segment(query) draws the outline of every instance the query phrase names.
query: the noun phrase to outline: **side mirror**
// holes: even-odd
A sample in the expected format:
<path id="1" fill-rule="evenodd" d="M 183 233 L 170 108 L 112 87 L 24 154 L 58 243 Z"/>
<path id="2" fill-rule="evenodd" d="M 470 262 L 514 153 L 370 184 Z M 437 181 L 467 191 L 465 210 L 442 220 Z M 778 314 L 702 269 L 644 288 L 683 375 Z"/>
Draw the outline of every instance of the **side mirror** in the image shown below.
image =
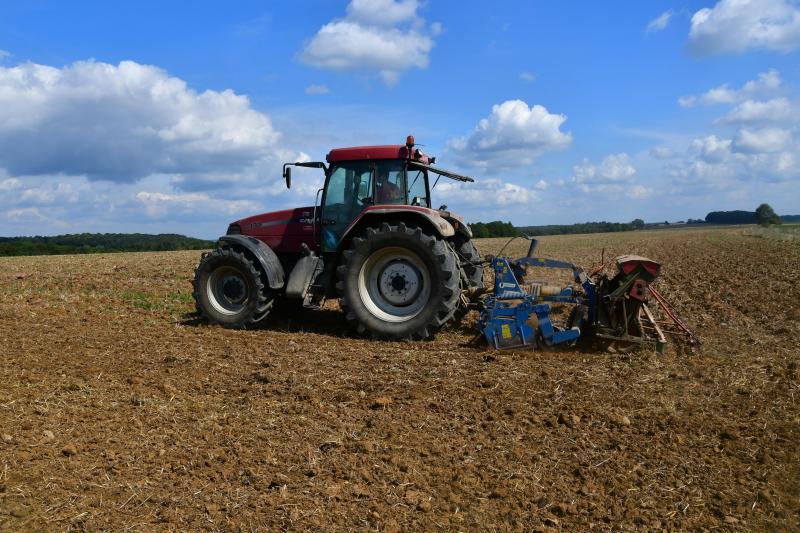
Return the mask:
<path id="1" fill-rule="evenodd" d="M 287 166 L 284 169 L 284 177 L 286 184 L 287 188 L 291 188 L 291 167 Z"/>

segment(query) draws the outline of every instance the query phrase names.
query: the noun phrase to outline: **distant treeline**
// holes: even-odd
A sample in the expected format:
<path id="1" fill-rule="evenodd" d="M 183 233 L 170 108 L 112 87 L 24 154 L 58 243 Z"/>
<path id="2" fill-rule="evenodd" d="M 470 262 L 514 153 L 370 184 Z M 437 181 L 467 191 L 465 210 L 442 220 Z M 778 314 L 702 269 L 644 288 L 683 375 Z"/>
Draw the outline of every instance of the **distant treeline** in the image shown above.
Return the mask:
<path id="1" fill-rule="evenodd" d="M 716 224 L 755 224 L 761 222 L 758 217 L 755 211 L 734 210 L 732 211 L 714 211 L 707 214 L 705 218 L 705 223 Z M 782 222 L 800 222 L 800 215 L 784 215 L 779 217 Z"/>
<path id="2" fill-rule="evenodd" d="M 0 256 L 45 255 L 121 252 L 192 250 L 213 248 L 214 242 L 184 236 L 176 234 L 126 234 L 114 233 L 96 234 L 84 233 L 54 236 L 16 237 L 0 237 Z"/>
<path id="3" fill-rule="evenodd" d="M 519 235 L 519 231 L 509 222 L 494 221 L 486 223 L 479 222 L 468 224 L 471 230 L 474 238 L 503 237 L 511 237 Z"/>
<path id="4" fill-rule="evenodd" d="M 470 224 L 474 238 L 501 237 L 509 237 L 519 235 L 537 236 L 571 234 L 582 234 L 631 231 L 649 228 L 674 227 L 678 225 L 727 224 L 744 224 L 792 222 L 800 222 L 800 215 L 786 215 L 778 217 L 767 204 L 762 204 L 757 211 L 717 211 L 711 212 L 703 219 L 690 219 L 673 223 L 667 221 L 661 222 L 646 223 L 641 219 L 636 219 L 628 223 L 612 222 L 588 222 L 565 225 L 522 226 L 516 227 L 510 222 L 495 221 L 486 223 L 478 222 Z"/>
<path id="5" fill-rule="evenodd" d="M 550 225 L 515 227 L 512 223 L 496 221 L 487 223 L 477 222 L 470 225 L 474 238 L 499 237 L 510 237 L 522 234 L 532 236 L 592 233 L 630 231 L 645 228 L 644 220 L 637 219 L 629 223 L 603 222 L 590 222 L 567 225 Z"/>
<path id="6" fill-rule="evenodd" d="M 589 222 L 566 225 L 527 226 L 518 228 L 521 233 L 532 236 L 597 233 L 631 231 L 645 228 L 644 220 L 636 219 L 628 223 L 608 222 L 604 221 L 598 222 Z"/>
<path id="7" fill-rule="evenodd" d="M 712 224 L 753 224 L 757 223 L 756 214 L 754 211 L 735 210 L 731 211 L 714 211 L 707 214 L 705 218 L 705 222 Z"/>

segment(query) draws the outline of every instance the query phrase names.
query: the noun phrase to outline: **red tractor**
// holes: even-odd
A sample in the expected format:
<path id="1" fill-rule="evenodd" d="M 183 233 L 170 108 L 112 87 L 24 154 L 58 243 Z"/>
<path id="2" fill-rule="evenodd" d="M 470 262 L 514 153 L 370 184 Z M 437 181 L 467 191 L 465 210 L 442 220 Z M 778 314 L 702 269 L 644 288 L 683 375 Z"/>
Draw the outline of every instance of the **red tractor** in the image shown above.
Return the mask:
<path id="1" fill-rule="evenodd" d="M 480 256 L 471 239 L 471 231 L 461 218 L 445 208 L 431 209 L 431 192 L 441 176 L 469 183 L 473 179 L 433 166 L 435 160 L 414 147 L 414 138 L 409 136 L 405 145 L 369 146 L 330 150 L 324 162 L 285 163 L 283 172 L 287 187 L 291 187 L 291 165 L 323 169 L 326 183 L 317 193 L 316 205 L 256 215 L 230 224 L 226 235 L 220 238 L 220 247 L 203 255 L 195 271 L 194 296 L 198 311 L 210 322 L 233 328 L 247 328 L 266 318 L 277 299 L 295 300 L 307 308 L 319 308 L 326 298 L 338 297 L 347 321 L 362 334 L 385 339 L 425 339 L 467 308 L 467 292 L 483 287 L 483 268 Z"/>

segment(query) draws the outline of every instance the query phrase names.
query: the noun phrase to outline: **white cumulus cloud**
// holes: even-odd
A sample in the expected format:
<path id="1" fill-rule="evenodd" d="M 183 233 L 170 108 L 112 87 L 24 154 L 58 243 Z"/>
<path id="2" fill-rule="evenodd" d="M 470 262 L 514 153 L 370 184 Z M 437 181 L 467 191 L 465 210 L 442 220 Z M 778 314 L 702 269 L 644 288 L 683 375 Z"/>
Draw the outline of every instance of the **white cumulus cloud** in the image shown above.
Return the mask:
<path id="1" fill-rule="evenodd" d="M 598 164 L 592 164 L 589 159 L 584 159 L 582 163 L 573 167 L 573 174 L 571 181 L 583 194 L 601 194 L 609 196 L 623 196 L 633 199 L 642 199 L 651 195 L 654 190 L 636 183 L 636 169 L 627 153 L 609 154 Z"/>
<path id="2" fill-rule="evenodd" d="M 148 216 L 153 217 L 159 217 L 179 211 L 195 212 L 204 208 L 208 211 L 212 209 L 218 212 L 223 212 L 229 215 L 248 211 L 253 212 L 258 208 L 258 204 L 248 200 L 230 200 L 214 199 L 203 193 L 173 194 L 168 193 L 140 191 L 134 196 L 143 205 Z"/>
<path id="3" fill-rule="evenodd" d="M 727 160 L 731 153 L 732 149 L 732 139 L 720 139 L 715 135 L 709 135 L 709 136 L 693 140 L 691 146 L 691 150 L 699 158 L 706 162 L 721 162 Z"/>
<path id="4" fill-rule="evenodd" d="M 279 137 L 268 116 L 251 108 L 248 98 L 229 90 L 197 92 L 187 87 L 185 82 L 156 67 L 128 61 L 115 65 L 91 61 L 80 61 L 62 68 L 26 63 L 11 67 L 0 67 L 0 166 L 13 175 L 83 175 L 95 180 L 130 182 L 155 173 L 201 173 L 224 170 L 240 170 L 272 155 Z"/>
<path id="5" fill-rule="evenodd" d="M 797 124 L 800 117 L 800 103 L 795 96 L 791 96 L 792 85 L 784 86 L 777 71 L 770 70 L 747 82 L 737 89 L 732 89 L 727 84 L 694 98 L 692 105 L 715 103 L 728 106 L 729 110 L 712 123 L 722 131 L 693 139 L 682 154 L 677 153 L 665 163 L 661 173 L 670 177 L 673 194 L 688 198 L 709 194 L 762 194 L 764 190 L 779 188 L 790 192 L 790 185 L 800 179 L 800 144 L 797 140 Z M 779 90 L 782 96 L 775 96 Z"/>
<path id="6" fill-rule="evenodd" d="M 564 115 L 551 113 L 541 105 L 530 106 L 522 100 L 509 100 L 493 106 L 490 116 L 480 120 L 469 136 L 452 139 L 448 142 L 448 147 L 463 164 L 484 167 L 491 165 L 502 167 L 511 167 L 531 164 L 536 157 L 547 151 L 567 148 L 573 142 L 571 133 L 562 131 L 561 127 L 568 118 Z"/>
<path id="7" fill-rule="evenodd" d="M 743 127 L 738 133 L 733 142 L 734 150 L 746 153 L 769 153 L 780 152 L 790 147 L 794 138 L 789 130 L 778 128 L 765 128 L 758 130 L 751 130 Z"/>
<path id="8" fill-rule="evenodd" d="M 669 164 L 666 170 L 672 177 L 677 188 L 682 191 L 725 190 L 732 190 L 744 183 L 758 184 L 787 182 L 800 179 L 800 168 L 797 164 L 797 155 L 800 151 L 789 131 L 772 128 L 759 130 L 740 129 L 732 140 L 712 135 L 696 139 L 692 141 L 683 159 Z"/>
<path id="9" fill-rule="evenodd" d="M 334 20 L 324 25 L 306 44 L 300 55 L 302 61 L 314 67 L 343 72 L 354 71 L 377 72 L 387 85 L 396 84 L 401 73 L 412 68 L 425 69 L 429 63 L 429 54 L 435 44 L 432 37 L 442 32 L 441 24 L 435 23 L 426 29 L 424 20 L 417 15 L 418 0 L 353 0 L 348 4 L 346 18 Z"/>
<path id="10" fill-rule="evenodd" d="M 574 173 L 572 180 L 578 183 L 587 183 L 591 182 L 602 183 L 620 182 L 629 181 L 635 176 L 636 170 L 632 163 L 629 155 L 625 152 L 617 154 L 612 154 L 605 157 L 599 165 L 594 165 L 587 159 L 573 168 Z"/>
<path id="11" fill-rule="evenodd" d="M 800 9 L 794 0 L 720 0 L 714 7 L 701 9 L 692 15 L 689 36 L 689 43 L 692 50 L 699 55 L 707 55 L 723 53 L 739 53 L 751 49 L 763 49 L 784 52 L 790 52 L 800 47 Z"/>
<path id="12" fill-rule="evenodd" d="M 539 200 L 539 195 L 536 189 L 542 189 L 539 183 L 535 184 L 533 188 L 495 178 L 475 180 L 477 182 L 465 184 L 454 182 L 439 183 L 436 188 L 437 196 L 447 198 L 447 202 L 456 205 L 478 206 L 485 207 L 489 201 L 494 205 L 508 206 L 521 205 L 529 205 Z"/>
<path id="13" fill-rule="evenodd" d="M 768 71 L 759 74 L 756 79 L 748 81 L 739 89 L 733 89 L 728 84 L 724 84 L 708 91 L 700 95 L 687 96 L 679 98 L 678 102 L 681 107 L 689 108 L 699 105 L 733 104 L 748 98 L 773 92 L 781 87 L 782 82 L 780 74 L 777 70 L 772 69 Z"/>
<path id="14" fill-rule="evenodd" d="M 739 104 L 717 121 L 721 124 L 747 124 L 780 123 L 788 121 L 792 121 L 797 117 L 798 109 L 788 98 L 782 97 L 765 101 L 747 100 Z"/>
<path id="15" fill-rule="evenodd" d="M 678 102 L 680 106 L 686 108 L 693 107 L 699 104 L 708 105 L 735 103 L 738 99 L 738 95 L 736 91 L 731 89 L 726 85 L 711 89 L 705 93 L 699 96 L 688 96 L 679 98 Z"/>

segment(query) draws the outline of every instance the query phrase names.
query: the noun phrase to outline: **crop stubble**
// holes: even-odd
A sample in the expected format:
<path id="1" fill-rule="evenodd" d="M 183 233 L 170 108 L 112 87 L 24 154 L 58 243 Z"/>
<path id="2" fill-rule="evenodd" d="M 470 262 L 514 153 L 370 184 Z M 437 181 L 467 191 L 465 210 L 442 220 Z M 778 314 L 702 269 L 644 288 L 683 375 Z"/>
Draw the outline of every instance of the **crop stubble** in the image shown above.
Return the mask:
<path id="1" fill-rule="evenodd" d="M 348 335 L 334 302 L 321 311 L 298 314 L 282 306 L 261 330 L 231 331 L 192 322 L 190 284 L 196 252 L 121 254 L 0 259 L 0 529 L 254 530 L 285 529 L 475 530 L 618 529 L 797 529 L 800 525 L 800 418 L 797 363 L 800 332 L 799 243 L 746 236 L 740 229 L 660 231 L 541 238 L 540 252 L 590 267 L 606 248 L 606 258 L 626 252 L 648 256 L 665 264 L 657 285 L 704 341 L 697 354 L 672 347 L 662 357 L 646 351 L 630 355 L 575 350 L 489 352 L 475 337 L 473 312 L 462 326 L 441 332 L 434 342 L 374 343 Z M 498 251 L 504 239 L 479 242 L 483 253 Z M 509 255 L 523 255 L 527 243 L 516 242 Z"/>

